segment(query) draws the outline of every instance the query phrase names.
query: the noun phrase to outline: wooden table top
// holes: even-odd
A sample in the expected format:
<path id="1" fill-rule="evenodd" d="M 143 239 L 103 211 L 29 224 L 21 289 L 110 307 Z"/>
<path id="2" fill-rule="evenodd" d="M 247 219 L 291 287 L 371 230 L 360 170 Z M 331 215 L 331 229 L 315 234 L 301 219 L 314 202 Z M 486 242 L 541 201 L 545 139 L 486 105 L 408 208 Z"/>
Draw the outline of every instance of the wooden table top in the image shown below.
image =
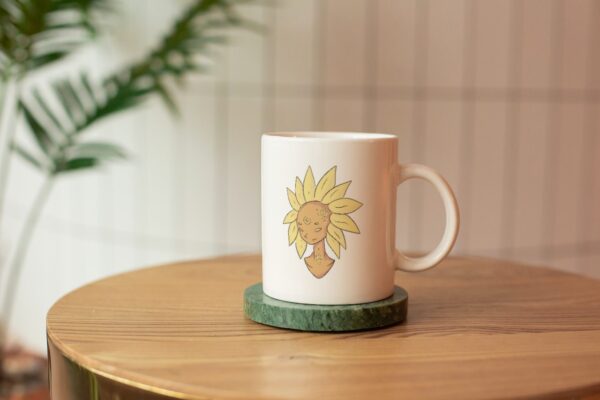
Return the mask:
<path id="1" fill-rule="evenodd" d="M 600 281 L 547 269 L 477 258 L 454 258 L 445 261 L 439 268 L 418 274 L 397 273 L 397 283 L 409 292 L 408 320 L 403 324 L 381 330 L 338 334 L 294 332 L 260 325 L 244 318 L 242 304 L 243 289 L 260 280 L 260 258 L 256 256 L 235 256 L 211 260 L 189 262 L 145 269 L 101 280 L 68 294 L 51 308 L 47 322 L 54 399 L 77 399 L 76 390 L 93 391 L 124 400 L 132 390 L 138 398 L 172 398 L 193 399 L 216 398 L 302 398 L 445 399 L 598 397 L 600 392 Z"/>

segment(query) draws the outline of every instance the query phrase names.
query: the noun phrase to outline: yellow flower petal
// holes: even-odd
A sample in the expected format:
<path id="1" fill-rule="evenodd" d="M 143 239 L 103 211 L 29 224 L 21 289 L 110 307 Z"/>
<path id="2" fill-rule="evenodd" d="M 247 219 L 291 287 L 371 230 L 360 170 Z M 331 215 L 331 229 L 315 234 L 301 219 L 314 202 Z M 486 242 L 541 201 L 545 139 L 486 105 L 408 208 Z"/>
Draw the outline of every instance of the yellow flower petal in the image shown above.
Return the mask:
<path id="1" fill-rule="evenodd" d="M 297 223 L 296 222 L 292 222 L 289 226 L 288 231 L 288 242 L 290 246 L 296 239 L 298 235 Z"/>
<path id="2" fill-rule="evenodd" d="M 297 253 L 300 259 L 301 258 L 302 258 L 305 252 L 307 247 L 307 243 L 302 239 L 300 235 L 298 235 L 298 236 L 296 239 L 296 243 L 295 245 Z"/>
<path id="3" fill-rule="evenodd" d="M 298 212 L 295 210 L 291 210 L 291 211 L 287 213 L 285 217 L 283 222 L 284 224 L 288 224 L 292 222 L 296 221 L 297 216 Z"/>
<path id="4" fill-rule="evenodd" d="M 346 246 L 346 242 L 344 234 L 342 230 L 332 224 L 329 224 L 327 230 L 329 235 L 331 235 L 336 241 L 340 243 L 340 244 L 345 250 Z"/>
<path id="5" fill-rule="evenodd" d="M 348 181 L 336 186 L 332 189 L 325 195 L 321 201 L 322 203 L 327 204 L 328 204 L 335 200 L 343 198 L 351 182 L 352 181 Z"/>
<path id="6" fill-rule="evenodd" d="M 339 214 L 348 214 L 353 212 L 360 208 L 363 204 L 360 202 L 350 198 L 344 198 L 332 201 L 328 206 L 330 210 L 334 213 Z"/>
<path id="7" fill-rule="evenodd" d="M 313 173 L 311 167 L 309 166 L 306 173 L 303 184 L 304 188 L 304 197 L 306 202 L 314 200 L 315 196 L 315 182 Z"/>
<path id="8" fill-rule="evenodd" d="M 296 177 L 295 186 L 295 191 L 296 197 L 300 205 L 304 204 L 306 201 L 304 195 L 304 191 L 303 187 L 302 182 L 298 177 Z"/>
<path id="9" fill-rule="evenodd" d="M 340 256 L 340 245 L 333 237 L 333 236 L 328 234 L 326 238 L 326 240 L 329 246 L 335 254 L 339 260 Z"/>
<path id="10" fill-rule="evenodd" d="M 331 223 L 340 229 L 344 231 L 355 233 L 361 233 L 357 225 L 348 215 L 342 214 L 332 214 L 330 218 Z"/>
<path id="11" fill-rule="evenodd" d="M 334 166 L 320 179 L 317 185 L 315 193 L 315 200 L 321 201 L 326 194 L 335 186 L 336 174 L 336 166 Z"/>
<path id="12" fill-rule="evenodd" d="M 300 205 L 295 194 L 288 188 L 286 188 L 287 190 L 287 194 L 289 202 L 291 206 L 294 210 L 298 211 L 300 207 Z"/>

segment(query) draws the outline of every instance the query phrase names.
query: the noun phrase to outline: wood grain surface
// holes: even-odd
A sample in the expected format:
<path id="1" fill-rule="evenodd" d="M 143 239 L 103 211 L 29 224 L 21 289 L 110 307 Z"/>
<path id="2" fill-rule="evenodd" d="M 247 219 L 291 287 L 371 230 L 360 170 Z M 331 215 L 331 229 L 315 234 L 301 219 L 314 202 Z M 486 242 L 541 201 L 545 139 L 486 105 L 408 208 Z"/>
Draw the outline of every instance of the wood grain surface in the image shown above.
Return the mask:
<path id="1" fill-rule="evenodd" d="M 259 256 L 234 256 L 220 259 L 182 263 L 140 270 L 102 280 L 72 292 L 56 303 L 48 314 L 47 327 L 52 372 L 51 381 L 54 400 L 82 399 L 83 391 L 102 399 L 182 398 L 187 399 L 222 398 L 236 399 L 257 398 L 481 399 L 490 398 L 600 398 L 600 282 L 570 274 L 487 259 L 457 258 L 446 260 L 439 268 L 418 274 L 397 273 L 396 282 L 409 292 L 409 309 L 406 323 L 381 330 L 337 334 L 297 332 L 263 326 L 245 319 L 242 310 L 242 290 L 261 279 Z"/>

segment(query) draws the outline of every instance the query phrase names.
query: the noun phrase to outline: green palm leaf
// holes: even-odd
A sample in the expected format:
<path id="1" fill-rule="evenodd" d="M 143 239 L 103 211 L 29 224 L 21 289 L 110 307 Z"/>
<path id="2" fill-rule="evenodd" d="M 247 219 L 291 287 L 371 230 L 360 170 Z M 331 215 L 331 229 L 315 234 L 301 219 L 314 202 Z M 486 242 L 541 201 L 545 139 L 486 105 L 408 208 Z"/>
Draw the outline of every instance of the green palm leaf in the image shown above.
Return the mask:
<path id="1" fill-rule="evenodd" d="M 188 74 L 203 70 L 209 66 L 205 56 L 212 46 L 226 42 L 225 28 L 245 23 L 234 13 L 232 6 L 240 0 L 197 0 L 174 25 L 171 31 L 161 42 L 159 46 L 141 61 L 100 81 L 82 73 L 75 77 L 54 82 L 43 95 L 39 88 L 34 89 L 19 102 L 27 125 L 45 159 L 39 165 L 50 164 L 52 173 L 92 168 L 106 161 L 122 158 L 126 155 L 123 150 L 109 143 L 81 143 L 81 135 L 90 127 L 100 121 L 137 106 L 154 94 L 158 95 L 172 112 L 177 112 L 177 105 L 167 87 L 169 79 L 181 80 Z"/>
<path id="2" fill-rule="evenodd" d="M 96 30 L 96 24 L 94 16 L 98 10 L 108 10 L 107 0 L 0 0 L 0 71 L 5 79 L 12 74 L 23 75 L 28 71 L 60 59 L 67 55 L 80 45 L 93 37 Z"/>
<path id="3" fill-rule="evenodd" d="M 69 154 L 69 158 L 85 158 L 89 157 L 101 160 L 110 160 L 123 159 L 127 157 L 126 153 L 120 146 L 106 142 L 82 142 L 74 145 L 67 149 L 67 153 Z"/>
<path id="4" fill-rule="evenodd" d="M 22 158 L 36 168 L 42 170 L 45 168 L 43 162 L 39 160 L 36 156 L 29 151 L 23 147 L 13 142 L 12 146 L 12 150 Z"/>
<path id="5" fill-rule="evenodd" d="M 104 162 L 126 157 L 126 152 L 120 147 L 114 144 L 106 142 L 81 142 L 78 133 L 97 119 L 99 115 L 103 114 L 111 101 L 99 102 L 93 93 L 92 85 L 89 79 L 82 75 L 77 82 L 59 81 L 53 85 L 54 90 L 52 96 L 43 96 L 36 90 L 31 98 L 21 100 L 20 105 L 26 123 L 33 136 L 42 156 L 34 158 L 37 162 L 28 161 L 33 165 L 39 167 L 50 164 L 50 173 L 57 173 L 95 167 Z M 61 106 L 62 116 L 54 112 L 48 104 L 53 101 Z M 84 96 L 88 96 L 87 101 L 94 105 L 89 109 L 84 106 Z M 16 151 L 22 157 L 31 158 L 23 151 Z M 23 149 L 15 145 L 15 149 Z"/>

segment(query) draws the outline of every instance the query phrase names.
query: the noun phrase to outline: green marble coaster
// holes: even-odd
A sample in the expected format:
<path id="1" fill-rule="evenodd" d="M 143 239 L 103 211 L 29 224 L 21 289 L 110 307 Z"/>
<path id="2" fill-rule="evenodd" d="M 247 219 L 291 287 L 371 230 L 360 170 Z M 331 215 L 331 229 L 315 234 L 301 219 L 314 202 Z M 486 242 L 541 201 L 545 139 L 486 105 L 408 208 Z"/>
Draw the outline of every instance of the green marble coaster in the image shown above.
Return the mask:
<path id="1" fill-rule="evenodd" d="M 403 321 L 407 315 L 408 295 L 403 288 L 396 286 L 393 295 L 388 298 L 375 302 L 351 305 L 313 305 L 288 302 L 271 298 L 263 293 L 262 283 L 258 283 L 247 288 L 244 293 L 244 312 L 249 319 L 262 324 L 283 328 L 306 331 L 334 332 L 372 329 L 386 327 Z"/>

